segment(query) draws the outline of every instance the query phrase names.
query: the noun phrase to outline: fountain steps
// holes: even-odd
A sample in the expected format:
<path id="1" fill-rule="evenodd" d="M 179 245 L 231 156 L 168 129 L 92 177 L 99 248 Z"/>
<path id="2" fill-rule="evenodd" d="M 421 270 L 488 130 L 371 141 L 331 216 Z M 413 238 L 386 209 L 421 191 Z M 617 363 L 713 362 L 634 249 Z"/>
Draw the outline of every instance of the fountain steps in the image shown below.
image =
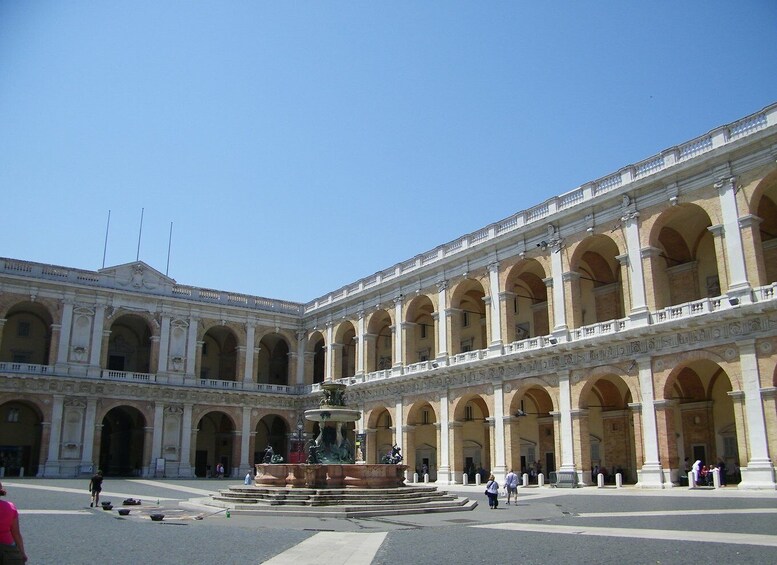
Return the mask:
<path id="1" fill-rule="evenodd" d="M 442 512 L 468 511 L 476 507 L 477 503 L 465 497 L 458 497 L 432 487 L 400 487 L 393 489 L 327 489 L 235 487 L 222 491 L 208 499 L 194 499 L 182 506 L 202 505 L 206 507 L 229 508 L 232 514 L 337 517 L 362 517 Z"/>

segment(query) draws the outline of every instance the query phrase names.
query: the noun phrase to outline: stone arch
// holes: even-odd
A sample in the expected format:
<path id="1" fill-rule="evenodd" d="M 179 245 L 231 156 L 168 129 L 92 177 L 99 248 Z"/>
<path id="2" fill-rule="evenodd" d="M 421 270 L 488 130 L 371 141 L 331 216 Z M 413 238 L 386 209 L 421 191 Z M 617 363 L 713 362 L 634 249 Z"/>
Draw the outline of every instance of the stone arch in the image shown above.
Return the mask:
<path id="1" fill-rule="evenodd" d="M 448 321 L 450 330 L 450 349 L 452 354 L 464 353 L 486 348 L 488 344 L 488 309 L 485 302 L 486 290 L 483 284 L 478 280 L 471 278 L 465 278 L 458 283 L 452 291 L 450 300 L 452 313 Z"/>
<path id="2" fill-rule="evenodd" d="M 708 353 L 679 361 L 663 383 L 661 394 L 669 402 L 660 415 L 662 425 L 671 432 L 666 434 L 668 455 L 672 468 L 679 469 L 689 462 L 700 459 L 704 465 L 716 464 L 719 458 L 724 460 L 727 468 L 733 471 L 740 463 L 740 456 L 747 461 L 747 454 L 739 451 L 741 445 L 747 446 L 745 424 L 735 412 L 735 401 L 731 394 L 734 390 L 735 380 L 731 378 L 732 372 Z"/>
<path id="3" fill-rule="evenodd" d="M 262 463 L 264 453 L 268 446 L 272 446 L 274 454 L 282 456 L 285 462 L 289 461 L 290 448 L 289 444 L 291 437 L 291 425 L 287 418 L 280 414 L 274 413 L 263 414 L 257 422 L 255 428 L 255 450 L 253 457 L 254 463 Z"/>
<path id="4" fill-rule="evenodd" d="M 541 262 L 536 259 L 524 259 L 511 267 L 508 271 L 504 284 L 505 298 L 503 307 L 506 342 L 517 341 L 550 333 L 548 289 L 546 282 L 548 275 Z"/>
<path id="5" fill-rule="evenodd" d="M 4 316 L 5 322 L 2 328 L 2 341 L 0 345 L 0 361 L 41 365 L 48 365 L 52 359 L 52 330 L 53 318 L 49 309 L 40 303 L 28 301 L 18 301 L 6 309 Z"/>
<path id="6" fill-rule="evenodd" d="M 149 315 L 142 313 L 119 313 L 111 317 L 109 328 L 110 334 L 108 341 L 106 367 L 110 371 L 120 371 L 144 373 L 152 373 L 152 339 L 155 329 L 155 321 Z"/>
<path id="7" fill-rule="evenodd" d="M 291 352 L 290 343 L 286 337 L 280 333 L 268 332 L 261 337 L 256 353 L 256 383 L 279 385 L 288 385 L 290 381 L 289 369 L 290 365 L 289 358 Z"/>
<path id="8" fill-rule="evenodd" d="M 558 465 L 556 448 L 555 427 L 553 412 L 558 400 L 554 395 L 554 391 L 542 379 L 532 378 L 521 382 L 519 387 L 509 395 L 507 404 L 510 415 L 507 420 L 506 433 L 506 459 L 509 468 L 520 474 L 528 474 L 530 482 L 536 482 L 538 473 L 542 473 L 546 476 L 555 471 Z"/>
<path id="9" fill-rule="evenodd" d="M 435 321 L 436 315 L 434 303 L 429 296 L 422 294 L 412 298 L 406 306 L 405 315 L 406 324 L 405 333 L 405 363 L 410 364 L 433 360 L 436 356 L 436 344 Z"/>
<path id="10" fill-rule="evenodd" d="M 320 330 L 315 330 L 309 335 L 306 346 L 305 375 L 312 375 L 312 383 L 319 383 L 324 381 L 326 369 L 326 338 Z"/>
<path id="11" fill-rule="evenodd" d="M 106 476 L 139 476 L 151 462 L 146 460 L 145 449 L 148 417 L 140 403 L 117 400 L 102 405 L 100 412 L 102 416 L 97 420 L 101 422 L 98 462 L 100 468 Z"/>
<path id="12" fill-rule="evenodd" d="M 372 431 L 371 436 L 367 443 L 367 451 L 365 455 L 367 463 L 380 463 L 381 457 L 388 453 L 395 442 L 395 432 L 397 428 L 391 408 L 380 406 L 369 411 L 366 419 L 367 425 L 367 429 Z"/>
<path id="13" fill-rule="evenodd" d="M 38 474 L 41 460 L 42 444 L 42 430 L 44 418 L 44 412 L 40 401 L 36 398 L 27 398 L 9 394 L 1 394 L 0 399 L 0 430 L 0 467 L 4 468 L 4 476 L 34 476 Z"/>
<path id="14" fill-rule="evenodd" d="M 585 238 L 574 246 L 569 262 L 571 272 L 576 275 L 569 282 L 570 288 L 569 297 L 573 328 L 620 318 L 624 316 L 625 311 L 623 282 L 619 257 L 624 255 L 624 251 L 609 235 L 597 234 Z"/>
<path id="15" fill-rule="evenodd" d="M 210 324 L 202 334 L 200 357 L 200 379 L 206 379 L 236 381 L 238 365 L 238 335 L 232 325 Z"/>
<path id="16" fill-rule="evenodd" d="M 633 413 L 629 405 L 634 402 L 634 389 L 625 378 L 620 375 L 618 367 L 608 368 L 602 367 L 588 376 L 578 392 L 576 402 L 581 411 L 575 421 L 576 438 L 579 443 L 581 471 L 585 474 L 590 473 L 593 482 L 600 472 L 604 475 L 605 482 L 615 482 L 615 473 L 621 473 L 624 482 L 632 483 L 636 482 L 638 469 L 637 454 L 641 449 L 636 438 Z"/>
<path id="17" fill-rule="evenodd" d="M 777 171 L 773 171 L 758 184 L 751 198 L 749 208 L 756 217 L 755 225 L 752 229 L 752 240 L 756 255 L 757 269 L 759 273 L 759 284 L 768 284 L 777 282 Z"/>
<path id="18" fill-rule="evenodd" d="M 418 473 L 419 480 L 423 481 L 425 473 L 429 475 L 429 481 L 437 481 L 437 472 L 440 466 L 448 463 L 440 461 L 438 441 L 438 414 L 434 403 L 426 399 L 419 399 L 411 404 L 406 414 L 406 420 L 407 426 L 410 431 L 406 436 L 405 449 L 405 462 L 409 467 L 410 473 Z"/>
<path id="19" fill-rule="evenodd" d="M 649 244 L 654 251 L 650 257 L 649 271 L 653 280 L 656 307 L 660 308 L 697 300 L 703 297 L 720 295 L 721 283 L 714 237 L 708 229 L 714 225 L 711 216 L 705 208 L 696 204 L 682 204 L 668 208 L 661 213 L 650 229 Z"/>
<path id="20" fill-rule="evenodd" d="M 357 358 L 357 334 L 356 327 L 352 321 L 348 320 L 342 320 L 333 330 L 335 351 L 334 378 L 345 378 L 353 376 L 356 372 Z"/>
<path id="21" fill-rule="evenodd" d="M 208 408 L 203 407 L 198 410 L 198 415 L 193 419 L 196 432 L 195 453 L 195 476 L 200 477 L 215 476 L 216 464 L 221 463 L 224 467 L 226 476 L 231 476 L 233 468 L 237 469 L 239 462 L 239 453 L 236 449 L 239 445 L 236 436 L 236 418 L 229 410 Z"/>
<path id="22" fill-rule="evenodd" d="M 395 323 L 390 310 L 380 309 L 369 314 L 366 325 L 368 337 L 365 347 L 367 353 L 366 358 L 366 372 L 390 369 L 393 365 L 394 361 L 394 335 Z"/>
<path id="23" fill-rule="evenodd" d="M 465 472 L 474 481 L 474 475 L 480 468 L 488 472 L 492 466 L 492 437 L 490 421 L 493 410 L 491 404 L 492 400 L 488 395 L 473 391 L 464 393 L 453 400 L 451 414 L 453 418 L 453 438 L 450 463 L 454 471 L 454 476 L 460 476 Z"/>

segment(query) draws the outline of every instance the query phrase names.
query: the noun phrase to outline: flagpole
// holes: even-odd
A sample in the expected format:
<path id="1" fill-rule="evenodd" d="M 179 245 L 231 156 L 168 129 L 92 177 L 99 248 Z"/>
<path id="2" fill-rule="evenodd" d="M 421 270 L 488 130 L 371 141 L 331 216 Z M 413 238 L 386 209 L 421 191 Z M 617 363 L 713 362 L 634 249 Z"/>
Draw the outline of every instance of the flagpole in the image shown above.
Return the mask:
<path id="1" fill-rule="evenodd" d="M 169 239 L 168 245 L 167 264 L 165 273 L 166 277 L 168 275 L 170 258 L 171 243 L 172 237 L 173 226 L 173 222 L 171 220 L 170 224 Z"/>
<path id="2" fill-rule="evenodd" d="M 141 214 L 139 231 L 138 242 L 136 260 L 137 262 L 139 259 L 139 250 L 140 252 L 141 239 L 143 223 L 144 208 L 141 209 Z"/>
<path id="3" fill-rule="evenodd" d="M 108 236 L 109 227 L 110 223 L 110 218 L 111 212 L 112 211 L 108 210 L 108 215 L 106 229 L 104 246 L 104 250 L 102 263 L 102 267 L 104 270 L 105 266 L 105 263 L 107 250 Z"/>

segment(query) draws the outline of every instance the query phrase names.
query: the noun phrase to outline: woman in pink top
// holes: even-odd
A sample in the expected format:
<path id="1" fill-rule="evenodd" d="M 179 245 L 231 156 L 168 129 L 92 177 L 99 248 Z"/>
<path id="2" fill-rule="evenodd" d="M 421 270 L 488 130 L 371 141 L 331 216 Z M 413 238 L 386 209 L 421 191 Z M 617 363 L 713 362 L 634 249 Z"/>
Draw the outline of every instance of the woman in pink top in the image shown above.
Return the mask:
<path id="1" fill-rule="evenodd" d="M 19 525 L 18 512 L 14 504 L 4 500 L 0 500 L 0 562 L 4 565 L 20 565 L 27 561 L 27 557 L 24 548 L 24 544 Z M 0 483 L 0 497 L 5 496 L 6 492 Z"/>

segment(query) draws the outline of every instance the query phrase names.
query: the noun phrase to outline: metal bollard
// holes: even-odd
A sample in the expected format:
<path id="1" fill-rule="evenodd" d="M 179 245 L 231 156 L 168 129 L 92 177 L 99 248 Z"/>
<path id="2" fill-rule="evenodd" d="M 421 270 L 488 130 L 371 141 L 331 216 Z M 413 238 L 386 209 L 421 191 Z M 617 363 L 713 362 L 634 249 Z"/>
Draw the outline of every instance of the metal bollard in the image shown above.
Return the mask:
<path id="1" fill-rule="evenodd" d="M 523 473 L 522 478 L 522 482 L 521 487 L 525 487 L 528 486 L 529 478 L 529 477 L 528 473 Z"/>
<path id="2" fill-rule="evenodd" d="M 423 482 L 427 484 L 430 482 L 430 478 L 428 473 L 425 473 L 423 478 Z"/>
<path id="3" fill-rule="evenodd" d="M 604 476 L 602 473 L 598 473 L 600 474 L 597 474 L 597 487 L 599 488 L 603 488 L 604 486 Z"/>
<path id="4" fill-rule="evenodd" d="M 689 490 L 690 489 L 694 489 L 696 488 L 697 478 L 697 474 L 694 470 L 688 473 Z"/>
<path id="5" fill-rule="evenodd" d="M 713 485 L 715 489 L 719 489 L 721 488 L 720 477 L 720 471 L 716 466 L 712 471 L 713 481 Z"/>
<path id="6" fill-rule="evenodd" d="M 615 477 L 616 487 L 617 488 L 622 488 L 623 486 L 623 477 L 621 473 L 616 473 Z"/>
<path id="7" fill-rule="evenodd" d="M 543 487 L 544 485 L 544 477 L 543 473 L 538 473 L 538 477 L 537 475 L 538 481 L 538 487 Z"/>
<path id="8" fill-rule="evenodd" d="M 414 483 L 418 483 L 419 481 L 419 475 L 418 473 L 414 473 L 413 476 L 413 481 Z"/>
<path id="9" fill-rule="evenodd" d="M 479 486 L 481 483 L 481 477 L 480 473 L 476 473 L 475 476 L 475 485 Z"/>
<path id="10" fill-rule="evenodd" d="M 468 476 L 465 472 L 462 477 L 462 483 L 464 486 L 468 485 L 469 479 L 468 480 Z"/>

